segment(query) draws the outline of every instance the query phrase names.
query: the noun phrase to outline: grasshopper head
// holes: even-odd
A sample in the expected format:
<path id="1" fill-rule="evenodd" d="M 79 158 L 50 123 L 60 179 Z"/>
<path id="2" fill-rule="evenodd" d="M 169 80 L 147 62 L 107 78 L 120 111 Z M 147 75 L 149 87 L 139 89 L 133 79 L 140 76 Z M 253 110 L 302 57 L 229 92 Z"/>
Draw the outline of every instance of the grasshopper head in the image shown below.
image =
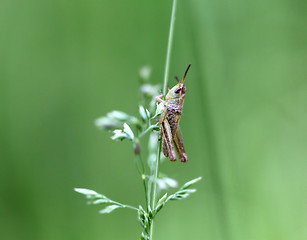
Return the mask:
<path id="1" fill-rule="evenodd" d="M 166 99 L 176 99 L 184 97 L 186 92 L 186 86 L 184 85 L 184 81 L 188 71 L 191 65 L 192 64 L 190 64 L 187 69 L 184 75 L 182 82 L 181 83 L 176 75 L 175 78 L 177 80 L 178 84 L 173 87 L 173 88 L 169 90 L 168 94 L 166 95 Z"/>
<path id="2" fill-rule="evenodd" d="M 176 89 L 174 89 L 174 93 L 180 95 L 185 94 L 186 90 L 186 86 L 182 83 L 177 84 L 174 88 Z"/>

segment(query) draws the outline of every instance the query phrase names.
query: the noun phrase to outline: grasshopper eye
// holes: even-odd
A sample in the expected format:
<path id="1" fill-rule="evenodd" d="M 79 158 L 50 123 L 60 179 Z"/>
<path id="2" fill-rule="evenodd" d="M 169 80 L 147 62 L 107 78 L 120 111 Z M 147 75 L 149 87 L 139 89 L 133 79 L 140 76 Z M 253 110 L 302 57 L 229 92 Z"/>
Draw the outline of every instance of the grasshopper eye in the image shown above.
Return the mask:
<path id="1" fill-rule="evenodd" d="M 176 89 L 175 92 L 177 94 L 183 89 L 180 87 Z"/>

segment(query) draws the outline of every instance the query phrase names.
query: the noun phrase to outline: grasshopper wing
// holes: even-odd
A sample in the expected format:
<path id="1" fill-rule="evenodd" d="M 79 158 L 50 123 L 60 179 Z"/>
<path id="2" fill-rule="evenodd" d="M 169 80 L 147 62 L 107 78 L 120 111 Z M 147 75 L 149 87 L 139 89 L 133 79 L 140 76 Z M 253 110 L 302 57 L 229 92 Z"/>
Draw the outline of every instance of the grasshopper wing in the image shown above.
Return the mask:
<path id="1" fill-rule="evenodd" d="M 163 148 L 163 152 L 165 156 L 170 158 L 171 161 L 176 161 L 176 156 L 172 143 L 173 143 L 173 139 L 171 129 L 169 123 L 167 119 L 164 119 L 162 123 L 162 128 L 163 138 L 162 142 Z"/>
<path id="2" fill-rule="evenodd" d="M 183 162 L 187 162 L 188 160 L 188 158 L 184 148 L 183 138 L 182 135 L 179 125 L 178 124 L 176 131 L 176 133 L 174 137 L 174 143 L 180 159 L 182 163 Z"/>

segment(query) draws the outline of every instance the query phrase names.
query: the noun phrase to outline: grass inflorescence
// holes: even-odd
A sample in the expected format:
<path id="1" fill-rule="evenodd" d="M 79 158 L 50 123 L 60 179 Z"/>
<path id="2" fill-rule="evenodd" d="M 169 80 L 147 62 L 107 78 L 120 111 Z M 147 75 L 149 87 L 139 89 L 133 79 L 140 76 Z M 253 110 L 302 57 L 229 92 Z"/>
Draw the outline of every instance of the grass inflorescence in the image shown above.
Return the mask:
<path id="1" fill-rule="evenodd" d="M 113 111 L 102 117 L 95 120 L 95 125 L 100 129 L 113 132 L 111 139 L 115 141 L 130 141 L 134 152 L 135 163 L 142 182 L 143 182 L 145 201 L 145 205 L 133 206 L 120 203 L 93 190 L 82 188 L 74 188 L 75 191 L 86 196 L 89 204 L 105 206 L 100 211 L 101 214 L 105 214 L 110 213 L 117 209 L 126 208 L 136 211 L 143 230 L 141 236 L 141 240 L 152 240 L 153 232 L 153 222 L 156 216 L 164 207 L 170 201 L 184 199 L 197 190 L 191 188 L 192 185 L 199 181 L 201 177 L 197 178 L 186 183 L 180 188 L 172 194 L 164 193 L 157 202 L 158 193 L 162 193 L 166 189 L 171 188 L 177 188 L 178 184 L 176 180 L 166 176 L 165 174 L 159 174 L 159 164 L 165 158 L 161 153 L 161 141 L 159 141 L 159 134 L 161 130 L 160 124 L 156 121 L 166 108 L 163 103 L 157 104 L 155 97 L 159 95 L 160 86 L 151 84 L 149 81 L 151 73 L 151 69 L 148 65 L 140 69 L 140 78 L 142 83 L 140 87 L 140 95 L 139 112 L 138 116 L 133 116 L 121 111 Z M 165 96 L 170 62 L 170 57 L 174 27 L 176 6 L 176 0 L 173 0 L 172 14 L 171 19 L 167 52 L 163 88 L 163 92 Z M 146 160 L 144 160 L 141 145 L 147 139 L 148 153 Z M 149 134 L 149 139 L 143 137 Z"/>

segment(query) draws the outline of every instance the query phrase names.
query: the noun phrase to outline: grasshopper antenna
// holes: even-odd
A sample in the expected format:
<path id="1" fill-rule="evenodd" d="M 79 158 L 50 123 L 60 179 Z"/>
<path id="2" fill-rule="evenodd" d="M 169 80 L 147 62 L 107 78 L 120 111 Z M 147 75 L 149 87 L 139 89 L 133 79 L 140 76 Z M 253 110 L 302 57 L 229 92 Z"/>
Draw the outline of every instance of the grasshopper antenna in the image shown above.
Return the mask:
<path id="1" fill-rule="evenodd" d="M 182 82 L 181 83 L 182 85 L 184 81 L 188 71 L 191 65 L 190 63 L 189 66 L 188 66 L 183 78 Z"/>
<path id="2" fill-rule="evenodd" d="M 174 77 L 179 84 L 180 84 L 180 82 L 177 76 L 174 76 Z"/>

